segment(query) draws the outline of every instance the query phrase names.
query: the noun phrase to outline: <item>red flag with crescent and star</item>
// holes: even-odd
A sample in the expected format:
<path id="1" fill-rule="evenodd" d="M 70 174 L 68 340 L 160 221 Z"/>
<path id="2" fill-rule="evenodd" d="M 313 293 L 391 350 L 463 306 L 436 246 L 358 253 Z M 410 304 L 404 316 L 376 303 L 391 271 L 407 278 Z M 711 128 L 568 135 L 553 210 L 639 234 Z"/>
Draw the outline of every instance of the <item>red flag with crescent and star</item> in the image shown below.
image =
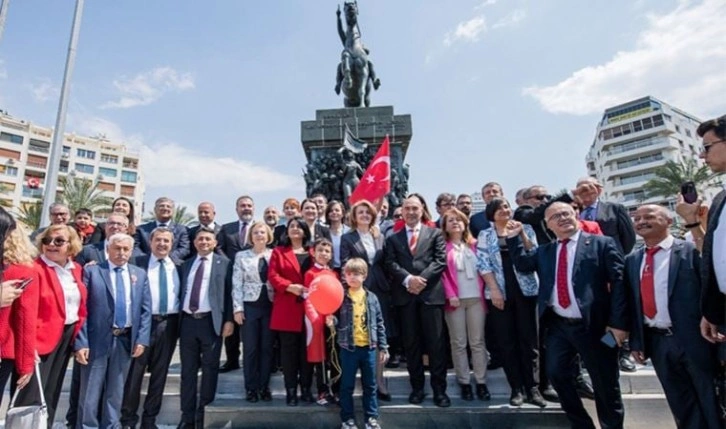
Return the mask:
<path id="1" fill-rule="evenodd" d="M 360 182 L 351 195 L 349 199 L 349 204 L 352 205 L 361 200 L 367 200 L 376 205 L 382 198 L 390 192 L 390 148 L 389 137 L 386 135 L 379 149 L 371 161 L 360 180 Z"/>

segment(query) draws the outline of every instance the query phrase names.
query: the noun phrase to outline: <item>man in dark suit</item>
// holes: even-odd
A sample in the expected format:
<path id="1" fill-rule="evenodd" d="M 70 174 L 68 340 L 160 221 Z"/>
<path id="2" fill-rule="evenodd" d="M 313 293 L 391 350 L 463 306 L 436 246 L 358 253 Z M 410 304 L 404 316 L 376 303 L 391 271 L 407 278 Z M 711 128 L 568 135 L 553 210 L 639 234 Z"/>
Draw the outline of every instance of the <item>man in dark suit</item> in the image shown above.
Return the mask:
<path id="1" fill-rule="evenodd" d="M 124 386 L 132 358 L 139 358 L 149 344 L 151 317 L 151 302 L 148 280 L 143 270 L 127 263 L 134 245 L 133 238 L 126 234 L 115 234 L 109 238 L 108 261 L 85 267 L 83 279 L 88 291 L 88 316 L 75 341 L 76 359 L 82 365 L 79 406 L 79 413 L 84 428 L 105 427 L 119 427 Z M 101 407 L 99 422 L 99 403 Z"/>
<path id="2" fill-rule="evenodd" d="M 151 254 L 150 241 L 150 235 L 152 231 L 158 227 L 166 227 L 172 230 L 174 234 L 174 247 L 171 253 L 172 260 L 177 264 L 181 264 L 189 253 L 190 249 L 190 244 L 187 227 L 172 222 L 172 218 L 174 211 L 174 201 L 165 197 L 161 197 L 156 200 L 154 210 L 156 218 L 155 220 L 138 226 L 134 238 L 136 247 L 142 252 L 147 255 Z"/>
<path id="3" fill-rule="evenodd" d="M 439 216 L 435 223 L 438 228 L 441 228 L 441 219 L 444 213 L 450 209 L 454 207 L 455 203 L 456 196 L 451 193 L 445 192 L 438 195 L 435 203 L 435 207 L 437 212 Z"/>
<path id="4" fill-rule="evenodd" d="M 416 196 L 405 199 L 403 206 L 403 214 L 406 226 L 400 231 L 389 236 L 386 240 L 384 264 L 392 280 L 391 287 L 392 300 L 400 317 L 403 344 L 407 359 L 407 364 L 412 390 L 408 401 L 413 404 L 420 404 L 425 396 L 423 389 L 425 380 L 422 356 L 424 352 L 428 355 L 432 388 L 436 405 L 442 407 L 450 407 L 450 400 L 446 393 L 446 361 L 443 331 L 443 308 L 446 300 L 441 280 L 441 275 L 446 265 L 445 241 L 439 229 L 428 227 L 422 224 L 423 204 Z"/>
<path id="5" fill-rule="evenodd" d="M 197 233 L 201 227 L 205 227 L 214 230 L 215 234 L 218 234 L 221 230 L 222 226 L 215 222 L 216 213 L 214 205 L 210 202 L 203 202 L 198 205 L 197 211 L 199 224 L 189 229 L 188 232 L 190 243 L 193 243 Z M 190 247 L 190 251 L 185 260 L 194 259 L 196 256 L 196 249 L 192 244 Z M 219 244 L 219 239 L 218 241 L 218 248 L 214 250 L 220 253 Z"/>
<path id="6" fill-rule="evenodd" d="M 218 247 L 225 256 L 230 260 L 233 266 L 235 255 L 247 245 L 248 229 L 254 220 L 254 212 L 255 208 L 253 199 L 250 196 L 245 195 L 238 197 L 235 204 L 238 220 L 223 225 L 218 235 Z M 226 358 L 225 364 L 220 367 L 220 372 L 224 373 L 239 369 L 240 347 L 240 332 L 239 325 L 233 322 L 234 326 L 234 330 L 232 334 L 225 338 L 224 343 Z"/>
<path id="7" fill-rule="evenodd" d="M 490 227 L 490 223 L 486 216 L 484 210 L 471 216 L 469 227 L 473 237 L 478 238 L 480 232 Z M 481 192 L 484 203 L 487 204 L 495 197 L 504 197 L 502 186 L 495 182 L 490 182 L 483 185 Z"/>
<path id="8" fill-rule="evenodd" d="M 156 429 L 156 418 L 160 411 L 169 367 L 179 335 L 179 306 L 180 282 L 177 267 L 169 256 L 173 243 L 173 233 L 170 229 L 159 227 L 151 233 L 151 245 L 152 255 L 145 255 L 137 259 L 136 265 L 147 271 L 151 298 L 152 317 L 150 343 L 145 352 L 133 362 L 125 386 L 121 422 L 123 427 L 136 427 L 139 421 L 138 412 L 142 382 L 147 368 L 150 374 L 140 427 L 144 429 Z"/>
<path id="9" fill-rule="evenodd" d="M 212 253 L 217 245 L 214 230 L 202 228 L 197 233 L 194 243 L 198 254 L 196 259 L 186 261 L 181 267 L 180 273 L 181 289 L 181 309 L 180 340 L 179 344 L 181 361 L 181 404 L 182 418 L 178 428 L 191 429 L 204 427 L 204 407 L 214 400 L 217 387 L 222 338 L 230 335 L 233 330 L 231 283 L 232 264 L 226 257 Z M 197 395 L 198 372 L 201 365 L 202 381 Z"/>
<path id="10" fill-rule="evenodd" d="M 722 429 L 719 417 L 713 383 L 713 377 L 716 368 L 715 348 L 700 336 L 700 310 L 701 284 L 699 276 L 700 256 L 692 243 L 673 238 L 669 232 L 672 220 L 667 208 L 657 205 L 645 205 L 638 208 L 634 216 L 636 233 L 644 238 L 645 246 L 626 256 L 624 281 L 633 313 L 630 341 L 632 356 L 642 365 L 647 358 L 651 359 L 678 427 L 684 429 Z"/>
<path id="11" fill-rule="evenodd" d="M 546 329 L 545 339 L 547 359 L 546 371 L 573 428 L 595 428 L 592 420 L 585 409 L 572 381 L 572 359 L 578 352 L 592 380 L 601 428 L 614 429 L 623 428 L 624 411 L 619 385 L 618 350 L 607 346 L 600 340 L 609 331 L 619 346 L 626 339 L 629 325 L 629 311 L 623 283 L 623 257 L 612 237 L 590 235 L 580 231 L 574 210 L 570 204 L 555 201 L 545 211 L 546 226 L 556 235 L 557 241 L 540 246 L 533 251 L 525 252 L 520 238 L 521 224 L 515 222 L 507 233 L 507 242 L 515 267 L 522 272 L 537 272 L 540 280 L 538 307 L 541 327 Z"/>

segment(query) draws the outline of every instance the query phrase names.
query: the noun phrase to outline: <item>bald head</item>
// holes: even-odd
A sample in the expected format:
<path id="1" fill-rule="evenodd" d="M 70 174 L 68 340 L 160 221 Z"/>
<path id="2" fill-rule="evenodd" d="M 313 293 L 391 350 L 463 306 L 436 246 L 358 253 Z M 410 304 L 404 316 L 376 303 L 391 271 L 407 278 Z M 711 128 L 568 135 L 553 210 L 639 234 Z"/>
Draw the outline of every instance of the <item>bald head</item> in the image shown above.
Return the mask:
<path id="1" fill-rule="evenodd" d="M 559 240 L 571 237 L 579 229 L 579 225 L 573 207 L 569 204 L 561 202 L 555 202 L 550 204 L 545 211 L 545 218 L 547 227 L 554 232 L 558 239 Z"/>
<path id="2" fill-rule="evenodd" d="M 670 234 L 669 230 L 673 221 L 672 216 L 668 210 L 663 206 L 652 204 L 648 204 L 639 207 L 635 212 L 633 219 L 636 233 L 641 236 L 649 247 L 656 245 L 666 238 Z"/>
<path id="3" fill-rule="evenodd" d="M 200 224 L 206 226 L 211 225 L 214 221 L 216 215 L 215 206 L 210 202 L 203 202 L 198 205 L 198 217 Z"/>

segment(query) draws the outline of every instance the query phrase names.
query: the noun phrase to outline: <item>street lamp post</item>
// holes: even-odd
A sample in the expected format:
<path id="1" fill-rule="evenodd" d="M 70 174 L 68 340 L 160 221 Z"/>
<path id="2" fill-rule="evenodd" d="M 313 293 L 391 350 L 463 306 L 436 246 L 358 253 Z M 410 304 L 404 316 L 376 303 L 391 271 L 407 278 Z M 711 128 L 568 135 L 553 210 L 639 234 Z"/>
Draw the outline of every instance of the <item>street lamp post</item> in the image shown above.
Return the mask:
<path id="1" fill-rule="evenodd" d="M 0 41 L 2 41 L 2 37 L 4 32 L 7 13 L 8 8 L 10 0 L 0 0 Z"/>
<path id="2" fill-rule="evenodd" d="M 74 66 L 84 2 L 84 0 L 76 0 L 76 4 L 72 28 L 61 91 L 50 154 L 46 179 L 44 189 L 43 205 L 41 215 L 41 227 L 49 226 L 49 217 L 46 215 L 49 213 L 51 204 L 55 201 L 63 142 L 69 91 L 70 93 L 70 82 Z"/>

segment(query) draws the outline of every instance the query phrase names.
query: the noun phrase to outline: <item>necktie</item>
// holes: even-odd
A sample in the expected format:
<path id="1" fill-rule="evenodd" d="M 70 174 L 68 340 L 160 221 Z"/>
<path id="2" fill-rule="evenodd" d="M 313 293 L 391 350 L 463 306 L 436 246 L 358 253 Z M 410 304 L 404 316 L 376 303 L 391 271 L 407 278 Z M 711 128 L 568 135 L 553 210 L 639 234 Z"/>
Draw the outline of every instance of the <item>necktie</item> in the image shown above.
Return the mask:
<path id="1" fill-rule="evenodd" d="M 568 287 L 568 272 L 567 249 L 567 244 L 571 239 L 564 239 L 560 241 L 560 247 L 559 258 L 557 268 L 556 283 L 558 299 L 558 303 L 563 309 L 567 309 L 571 304 Z"/>
<path id="2" fill-rule="evenodd" d="M 115 298 L 114 321 L 115 326 L 122 329 L 126 327 L 126 302 L 125 287 L 122 274 L 124 268 L 118 267 L 114 267 L 115 275 Z"/>
<path id="3" fill-rule="evenodd" d="M 159 263 L 159 313 L 162 315 L 166 315 L 168 308 L 168 285 L 167 274 L 165 266 L 165 260 L 160 258 Z"/>
<path id="4" fill-rule="evenodd" d="M 168 224 L 164 223 L 160 223 L 158 226 L 158 227 L 163 228 L 168 228 Z"/>
<path id="5" fill-rule="evenodd" d="M 410 233 L 409 246 L 410 251 L 412 255 L 415 254 L 415 250 L 417 243 L 417 229 L 409 229 Z"/>
<path id="6" fill-rule="evenodd" d="M 204 272 L 206 257 L 201 257 L 198 267 L 193 280 L 193 284 L 190 297 L 189 306 L 189 310 L 194 314 L 199 308 L 201 287 L 204 274 Z"/>
<path id="7" fill-rule="evenodd" d="M 657 312 L 655 299 L 654 280 L 654 256 L 661 248 L 657 246 L 655 247 L 646 249 L 646 258 L 641 280 L 641 292 L 643 312 L 646 317 L 653 319 Z"/>
<path id="8" fill-rule="evenodd" d="M 240 247 L 242 247 L 246 244 L 247 228 L 247 222 L 243 222 L 240 231 Z"/>
<path id="9" fill-rule="evenodd" d="M 589 221 L 592 221 L 594 217 L 593 214 L 594 210 L 595 209 L 591 206 L 585 209 L 582 214 L 581 219 Z"/>

